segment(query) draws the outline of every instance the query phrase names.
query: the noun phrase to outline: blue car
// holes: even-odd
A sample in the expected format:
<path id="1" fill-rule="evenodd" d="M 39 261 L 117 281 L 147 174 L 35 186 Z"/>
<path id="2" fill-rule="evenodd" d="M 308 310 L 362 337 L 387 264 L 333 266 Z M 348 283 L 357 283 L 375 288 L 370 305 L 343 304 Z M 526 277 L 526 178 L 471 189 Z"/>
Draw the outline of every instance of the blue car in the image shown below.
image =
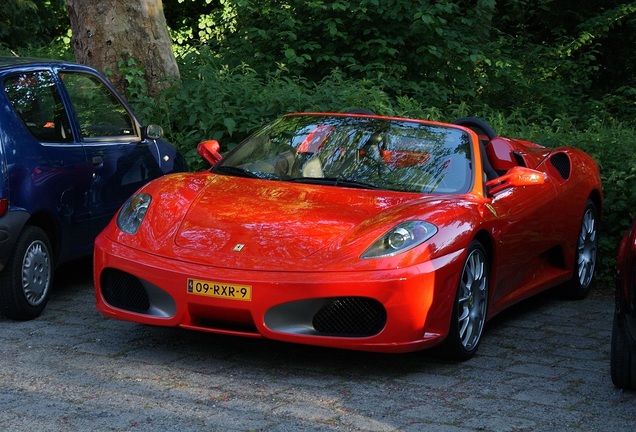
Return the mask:
<path id="1" fill-rule="evenodd" d="M 129 106 L 104 77 L 89 67 L 69 62 L 8 57 L 0 58 L 0 314 L 12 319 L 23 320 L 33 319 L 41 314 L 49 298 L 55 268 L 63 263 L 92 253 L 94 239 L 128 197 L 148 181 L 171 172 L 186 171 L 184 158 L 172 145 L 160 139 L 163 130 L 157 125 L 142 126 Z"/>

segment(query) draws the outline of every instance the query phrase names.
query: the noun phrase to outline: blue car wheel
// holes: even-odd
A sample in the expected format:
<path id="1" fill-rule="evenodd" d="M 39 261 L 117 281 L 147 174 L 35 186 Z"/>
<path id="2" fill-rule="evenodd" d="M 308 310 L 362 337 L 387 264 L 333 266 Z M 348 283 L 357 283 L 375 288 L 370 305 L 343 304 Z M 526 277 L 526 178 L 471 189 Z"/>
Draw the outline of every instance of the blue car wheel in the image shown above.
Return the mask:
<path id="1" fill-rule="evenodd" d="M 17 320 L 29 320 L 38 317 L 42 312 L 49 298 L 53 276 L 53 262 L 52 249 L 47 235 L 41 228 L 27 225 L 20 234 L 16 243 L 12 256 L 4 269 L 0 274 L 0 310 L 6 317 Z"/>

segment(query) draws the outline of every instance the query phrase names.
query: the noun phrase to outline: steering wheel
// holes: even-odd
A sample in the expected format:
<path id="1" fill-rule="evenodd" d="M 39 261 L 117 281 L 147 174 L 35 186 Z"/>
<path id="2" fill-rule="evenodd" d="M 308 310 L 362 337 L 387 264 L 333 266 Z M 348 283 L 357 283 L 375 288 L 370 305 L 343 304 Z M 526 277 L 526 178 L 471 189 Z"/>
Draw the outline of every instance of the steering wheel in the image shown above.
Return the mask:
<path id="1" fill-rule="evenodd" d="M 497 136 L 497 135 L 493 128 L 487 123 L 483 120 L 478 118 L 472 117 L 466 117 L 455 120 L 452 124 L 466 127 L 474 130 L 476 129 L 482 132 L 491 140 Z"/>

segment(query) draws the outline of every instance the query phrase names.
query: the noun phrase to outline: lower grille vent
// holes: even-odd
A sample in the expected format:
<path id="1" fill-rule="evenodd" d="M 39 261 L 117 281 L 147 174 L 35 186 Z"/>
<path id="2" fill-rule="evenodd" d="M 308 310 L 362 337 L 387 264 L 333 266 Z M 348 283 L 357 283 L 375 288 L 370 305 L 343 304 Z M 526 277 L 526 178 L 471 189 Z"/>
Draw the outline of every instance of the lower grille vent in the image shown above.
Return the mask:
<path id="1" fill-rule="evenodd" d="M 313 326 L 317 332 L 327 335 L 348 336 L 354 336 L 361 337 L 374 335 L 380 332 L 386 324 L 386 312 L 382 305 L 377 301 L 372 299 L 361 297 L 345 297 L 334 299 L 320 309 L 315 315 L 313 319 Z"/>
<path id="2" fill-rule="evenodd" d="M 114 269 L 105 269 L 101 275 L 101 288 L 102 294 L 106 302 L 112 306 L 121 309 L 133 312 L 142 313 L 146 313 L 150 307 L 150 303 L 148 295 L 141 283 L 137 278 L 127 273 Z"/>

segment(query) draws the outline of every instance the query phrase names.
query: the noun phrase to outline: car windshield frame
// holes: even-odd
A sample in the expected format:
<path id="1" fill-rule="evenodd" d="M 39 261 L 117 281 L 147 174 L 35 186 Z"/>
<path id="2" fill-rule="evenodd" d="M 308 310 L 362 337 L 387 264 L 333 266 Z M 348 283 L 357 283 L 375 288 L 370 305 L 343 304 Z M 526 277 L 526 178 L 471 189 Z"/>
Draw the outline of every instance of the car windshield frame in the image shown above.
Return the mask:
<path id="1" fill-rule="evenodd" d="M 472 188 L 474 167 L 472 137 L 465 129 L 454 126 L 416 120 L 374 116 L 302 113 L 286 115 L 261 128 L 228 153 L 224 159 L 211 169 L 214 173 L 280 181 L 431 194 L 465 194 Z"/>

